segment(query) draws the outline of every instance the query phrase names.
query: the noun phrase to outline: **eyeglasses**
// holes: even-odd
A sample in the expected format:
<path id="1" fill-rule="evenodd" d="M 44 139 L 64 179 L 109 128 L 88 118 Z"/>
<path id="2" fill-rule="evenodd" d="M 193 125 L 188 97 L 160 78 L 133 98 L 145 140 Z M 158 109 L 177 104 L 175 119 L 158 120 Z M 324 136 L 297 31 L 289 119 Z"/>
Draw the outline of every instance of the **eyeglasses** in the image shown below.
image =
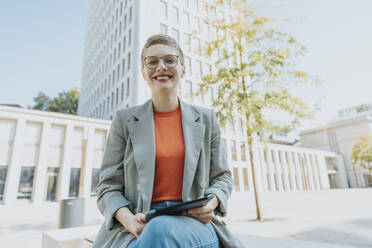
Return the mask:
<path id="1" fill-rule="evenodd" d="M 162 57 L 154 56 L 148 56 L 144 58 L 144 64 L 147 68 L 152 69 L 156 69 L 158 66 L 161 59 L 162 59 L 165 65 L 169 68 L 171 68 L 177 66 L 178 62 L 179 59 L 177 55 L 168 55 L 164 56 L 160 56 Z"/>

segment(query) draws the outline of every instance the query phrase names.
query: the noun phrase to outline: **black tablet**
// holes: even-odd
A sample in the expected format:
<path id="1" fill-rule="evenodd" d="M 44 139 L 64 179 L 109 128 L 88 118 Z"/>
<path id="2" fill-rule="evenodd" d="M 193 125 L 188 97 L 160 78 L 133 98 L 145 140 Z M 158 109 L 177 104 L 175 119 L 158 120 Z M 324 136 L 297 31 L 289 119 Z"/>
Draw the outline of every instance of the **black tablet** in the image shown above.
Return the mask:
<path id="1" fill-rule="evenodd" d="M 165 207 L 161 209 L 153 209 L 146 213 L 145 222 L 149 221 L 153 218 L 160 215 L 179 215 L 184 211 L 189 209 L 196 208 L 206 205 L 208 201 L 212 199 L 215 196 L 211 195 L 209 195 L 195 200 L 184 202 L 178 203 L 178 204 L 167 207 Z"/>

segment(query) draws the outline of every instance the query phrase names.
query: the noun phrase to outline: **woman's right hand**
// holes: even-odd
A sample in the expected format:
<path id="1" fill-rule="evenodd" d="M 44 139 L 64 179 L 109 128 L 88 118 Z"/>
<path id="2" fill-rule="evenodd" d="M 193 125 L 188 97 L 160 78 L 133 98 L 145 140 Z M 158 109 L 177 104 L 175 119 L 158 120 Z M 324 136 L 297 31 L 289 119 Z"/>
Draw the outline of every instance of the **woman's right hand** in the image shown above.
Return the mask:
<path id="1" fill-rule="evenodd" d="M 145 226 L 146 225 L 145 220 L 145 215 L 142 213 L 138 213 L 135 215 L 126 222 L 124 226 L 126 229 L 127 230 L 136 236 L 138 239 Z"/>
<path id="2" fill-rule="evenodd" d="M 145 215 L 142 213 L 138 213 L 134 215 L 133 214 L 127 207 L 121 207 L 115 214 L 115 218 L 123 225 L 125 229 L 133 234 L 138 238 L 146 224 L 145 221 Z"/>

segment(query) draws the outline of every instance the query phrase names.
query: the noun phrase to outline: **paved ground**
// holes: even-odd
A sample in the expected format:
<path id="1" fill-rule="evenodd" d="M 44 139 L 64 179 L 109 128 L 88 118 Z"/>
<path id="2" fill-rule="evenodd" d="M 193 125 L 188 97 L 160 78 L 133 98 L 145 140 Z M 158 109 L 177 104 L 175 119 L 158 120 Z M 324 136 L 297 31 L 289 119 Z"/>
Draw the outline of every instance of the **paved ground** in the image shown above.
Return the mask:
<path id="1" fill-rule="evenodd" d="M 372 247 L 372 189 L 344 189 L 315 192 L 299 192 L 265 193 L 263 199 L 265 220 L 261 222 L 255 221 L 255 210 L 252 194 L 243 193 L 236 193 L 232 195 L 229 204 L 229 214 L 225 219 L 230 229 L 239 235 L 241 239 L 251 247 L 298 247 L 304 248 L 313 247 L 331 248 L 342 247 Z M 57 229 L 59 203 L 27 204 L 19 202 L 12 206 L 0 206 L 0 245 L 5 248 L 31 247 L 40 248 L 42 231 Z M 93 225 L 102 223 L 102 217 L 96 207 L 94 198 L 87 202 L 86 221 L 87 225 Z"/>

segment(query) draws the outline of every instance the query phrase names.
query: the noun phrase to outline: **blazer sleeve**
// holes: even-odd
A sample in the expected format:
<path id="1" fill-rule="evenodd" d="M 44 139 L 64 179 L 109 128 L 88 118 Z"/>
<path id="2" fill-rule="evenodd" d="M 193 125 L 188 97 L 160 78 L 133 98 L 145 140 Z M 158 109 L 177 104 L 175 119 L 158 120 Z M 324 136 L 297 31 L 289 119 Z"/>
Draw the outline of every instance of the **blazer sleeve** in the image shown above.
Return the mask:
<path id="1" fill-rule="evenodd" d="M 209 186 L 206 190 L 206 195 L 211 194 L 215 194 L 219 201 L 219 206 L 216 208 L 215 213 L 223 217 L 226 216 L 227 210 L 227 203 L 232 191 L 233 185 L 233 181 L 229 167 L 227 162 L 224 148 L 223 143 L 221 139 L 221 134 L 218 122 L 214 111 L 212 111 L 212 122 L 211 145 L 211 153 L 210 176 L 210 181 Z"/>
<path id="2" fill-rule="evenodd" d="M 104 222 L 107 230 L 111 230 L 120 223 L 114 216 L 116 211 L 120 208 L 132 204 L 124 196 L 124 181 L 123 166 L 124 152 L 126 145 L 126 139 L 124 138 L 123 123 L 120 117 L 120 112 L 117 111 L 111 125 L 101 166 L 99 177 L 99 182 L 97 186 L 98 197 L 97 200 L 97 205 L 100 211 L 104 216 Z"/>

